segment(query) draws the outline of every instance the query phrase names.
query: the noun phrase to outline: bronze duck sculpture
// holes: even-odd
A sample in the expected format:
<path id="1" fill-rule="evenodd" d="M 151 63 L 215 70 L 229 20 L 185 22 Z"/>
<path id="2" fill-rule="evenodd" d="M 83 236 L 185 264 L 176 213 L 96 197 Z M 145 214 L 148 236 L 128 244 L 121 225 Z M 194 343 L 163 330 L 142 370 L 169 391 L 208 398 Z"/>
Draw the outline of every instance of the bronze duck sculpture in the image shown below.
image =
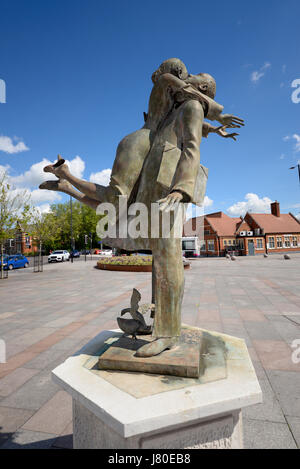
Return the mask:
<path id="1" fill-rule="evenodd" d="M 131 304 L 130 308 L 126 308 L 121 311 L 121 316 L 129 312 L 132 318 L 133 319 L 128 319 L 120 317 L 116 318 L 120 329 L 127 335 L 131 335 L 133 339 L 137 340 L 136 333 L 143 334 L 151 334 L 151 326 L 147 326 L 143 315 L 138 311 L 139 307 L 139 303 L 141 299 L 140 293 L 134 287 L 131 299 Z"/>

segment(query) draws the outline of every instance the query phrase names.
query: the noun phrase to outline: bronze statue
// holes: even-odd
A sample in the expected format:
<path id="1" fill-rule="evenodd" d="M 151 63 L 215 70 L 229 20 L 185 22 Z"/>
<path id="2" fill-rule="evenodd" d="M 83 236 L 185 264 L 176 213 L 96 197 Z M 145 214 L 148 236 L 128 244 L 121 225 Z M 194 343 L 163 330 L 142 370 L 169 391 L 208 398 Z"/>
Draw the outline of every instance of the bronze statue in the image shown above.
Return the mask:
<path id="1" fill-rule="evenodd" d="M 153 256 L 153 269 L 155 297 L 155 314 L 153 334 L 154 340 L 138 349 L 136 356 L 145 357 L 156 355 L 175 345 L 181 333 L 181 309 L 184 287 L 181 240 L 175 233 L 175 214 L 183 203 L 194 203 L 199 204 L 203 202 L 206 180 L 200 161 L 200 145 L 202 136 L 206 137 L 211 133 L 216 133 L 225 138 L 236 139 L 237 133 L 227 134 L 226 128 L 238 128 L 244 125 L 243 119 L 227 114 L 222 114 L 223 107 L 214 101 L 216 86 L 215 80 L 209 74 L 188 75 L 185 65 L 178 59 L 169 59 L 162 64 L 152 76 L 153 86 L 149 101 L 148 112 L 145 116 L 145 124 L 141 129 L 125 137 L 118 146 L 109 186 L 106 187 L 79 179 L 72 175 L 63 160 L 59 158 L 56 164 L 47 166 L 44 171 L 54 173 L 59 179 L 41 184 L 40 189 L 59 190 L 96 209 L 100 202 L 110 202 L 117 206 L 118 196 L 128 196 L 128 204 L 141 203 L 148 209 L 149 227 L 151 223 L 151 205 L 158 202 L 160 208 L 159 225 L 159 237 L 153 237 L 150 229 L 147 238 L 106 240 L 106 244 L 117 246 L 130 250 L 151 249 Z M 170 237 L 163 237 L 161 227 L 163 214 L 170 212 Z M 216 127 L 204 121 L 204 117 L 220 122 L 221 126 Z M 134 324 L 134 334 L 139 328 L 138 324 Z"/>

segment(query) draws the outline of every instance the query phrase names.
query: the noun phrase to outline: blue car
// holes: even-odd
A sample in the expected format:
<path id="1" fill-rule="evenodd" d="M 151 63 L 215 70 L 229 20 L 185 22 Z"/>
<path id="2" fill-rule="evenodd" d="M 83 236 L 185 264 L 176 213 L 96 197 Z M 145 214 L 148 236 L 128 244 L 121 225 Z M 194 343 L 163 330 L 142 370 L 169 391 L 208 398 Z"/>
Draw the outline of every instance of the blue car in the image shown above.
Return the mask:
<path id="1" fill-rule="evenodd" d="M 29 267 L 29 263 L 28 259 L 24 256 L 20 254 L 16 254 L 18 255 L 4 256 L 3 259 L 3 269 L 6 270 L 12 270 L 18 268 L 25 268 Z M 1 259 L 0 261 L 0 267 L 1 265 Z"/>
<path id="2" fill-rule="evenodd" d="M 72 250 L 70 255 L 71 259 L 72 257 L 75 258 L 79 258 L 80 256 L 80 252 L 77 250 Z"/>

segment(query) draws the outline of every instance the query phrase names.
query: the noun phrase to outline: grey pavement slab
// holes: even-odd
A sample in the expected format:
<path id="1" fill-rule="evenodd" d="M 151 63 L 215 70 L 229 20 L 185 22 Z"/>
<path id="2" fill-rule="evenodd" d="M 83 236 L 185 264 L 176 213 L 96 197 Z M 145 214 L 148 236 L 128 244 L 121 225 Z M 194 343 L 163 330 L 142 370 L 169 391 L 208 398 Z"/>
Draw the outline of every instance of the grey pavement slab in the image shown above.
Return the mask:
<path id="1" fill-rule="evenodd" d="M 284 414 L 287 416 L 296 417 L 300 417 L 300 372 L 282 371 L 270 370 L 266 371 L 268 378 L 280 404 Z"/>
<path id="2" fill-rule="evenodd" d="M 9 437 L 0 447 L 0 449 L 50 449 L 58 436 L 50 434 L 40 432 L 36 432 L 25 430 L 20 430 L 9 436 Z"/>
<path id="3" fill-rule="evenodd" d="M 300 417 L 297 417 L 287 416 L 286 419 L 294 438 L 297 444 L 298 448 L 300 448 Z"/>
<path id="4" fill-rule="evenodd" d="M 260 376 L 259 381 L 262 390 L 263 396 L 263 403 L 259 404 L 245 408 L 243 411 L 243 418 L 254 420 L 258 420 L 272 422 L 277 422 L 286 423 L 286 421 L 279 402 L 267 378 Z"/>
<path id="5" fill-rule="evenodd" d="M 35 275 L 28 269 L 0 284 L 0 337 L 6 340 L 8 355 L 20 368 L 12 369 L 0 381 L 0 428 L 0 437 L 7 447 L 45 447 L 65 448 L 72 447 L 72 424 L 64 421 L 70 418 L 70 407 L 66 410 L 68 417 L 59 419 L 55 410 L 60 405 L 59 388 L 51 382 L 50 371 L 79 349 L 103 328 L 117 328 L 116 317 L 122 309 L 129 306 L 130 294 L 134 286 L 142 292 L 142 302 L 148 303 L 151 299 L 151 274 L 101 271 L 94 269 L 94 262 L 73 263 L 46 265 L 43 274 Z M 250 351 L 255 369 L 263 391 L 264 403 L 244 409 L 245 447 L 253 448 L 294 447 L 299 440 L 300 405 L 299 401 L 300 371 L 290 371 L 268 370 L 267 365 L 276 362 L 268 355 L 263 364 L 260 360 L 263 348 L 280 343 L 281 349 L 289 353 L 291 342 L 300 336 L 300 255 L 293 255 L 291 262 L 284 262 L 281 256 L 275 255 L 265 259 L 260 256 L 253 258 L 239 258 L 235 263 L 216 258 L 192 261 L 192 269 L 185 272 L 186 284 L 182 313 L 183 321 L 205 329 L 218 331 L 244 338 Z M 37 343 L 41 344 L 35 355 L 26 352 Z M 22 291 L 22 297 L 11 295 L 12 289 Z M 23 352 L 27 359 L 22 361 Z"/>
<path id="6" fill-rule="evenodd" d="M 31 410 L 37 410 L 45 403 L 54 396 L 54 395 L 59 389 L 57 385 L 52 382 L 49 370 L 45 370 L 36 375 L 28 381 L 20 388 L 7 397 L 6 397 L 0 401 L 0 406 L 10 407 Z"/>
<path id="7" fill-rule="evenodd" d="M 244 321 L 245 328 L 247 332 L 251 339 L 260 340 L 282 340 L 282 338 L 274 324 L 269 321 L 265 321 L 263 324 L 259 321 L 256 322 L 252 321 Z"/>
<path id="8" fill-rule="evenodd" d="M 287 424 L 283 423 L 246 419 L 243 420 L 244 432 L 244 447 L 247 449 L 297 449 L 297 446 Z"/>

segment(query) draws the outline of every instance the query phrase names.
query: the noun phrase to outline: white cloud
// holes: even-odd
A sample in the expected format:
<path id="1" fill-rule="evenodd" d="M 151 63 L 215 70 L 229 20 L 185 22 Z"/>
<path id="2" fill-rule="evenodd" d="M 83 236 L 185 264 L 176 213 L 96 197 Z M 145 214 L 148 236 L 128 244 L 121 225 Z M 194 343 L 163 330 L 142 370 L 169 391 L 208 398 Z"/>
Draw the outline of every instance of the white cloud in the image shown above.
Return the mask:
<path id="1" fill-rule="evenodd" d="M 287 142 L 287 141 L 294 140 L 295 142 L 294 148 L 295 152 L 300 152 L 300 135 L 296 134 L 291 135 L 293 136 L 286 136 L 282 139 Z"/>
<path id="2" fill-rule="evenodd" d="M 295 134 L 291 137 L 295 140 L 296 140 L 295 147 L 294 147 L 296 152 L 299 152 L 300 150 L 300 135 Z"/>
<path id="3" fill-rule="evenodd" d="M 90 177 L 90 181 L 104 186 L 108 186 L 110 181 L 111 171 L 111 169 L 105 169 L 101 171 L 96 173 L 91 173 Z"/>
<path id="4" fill-rule="evenodd" d="M 35 208 L 37 208 L 37 209 L 40 213 L 41 214 L 46 213 L 50 213 L 51 211 L 51 209 L 50 204 L 46 204 L 48 203 L 44 204 L 43 204 Z"/>
<path id="5" fill-rule="evenodd" d="M 30 194 L 32 203 L 35 205 L 37 204 L 41 204 L 46 202 L 51 203 L 61 200 L 61 196 L 59 192 L 36 189 L 32 191 L 28 191 Z"/>
<path id="6" fill-rule="evenodd" d="M 231 216 L 241 216 L 245 215 L 247 211 L 254 213 L 270 213 L 270 205 L 273 201 L 267 197 L 259 198 L 258 194 L 251 193 L 245 194 L 245 201 L 238 202 L 227 209 L 228 214 Z"/>
<path id="7" fill-rule="evenodd" d="M 211 199 L 207 196 L 205 196 L 204 201 L 204 206 L 205 208 L 209 207 L 213 205 L 213 200 Z"/>
<path id="8" fill-rule="evenodd" d="M 77 155 L 74 159 L 70 160 L 66 160 L 66 164 L 68 164 L 70 171 L 73 175 L 79 178 L 82 178 L 85 168 L 85 163 L 80 156 Z"/>
<path id="9" fill-rule="evenodd" d="M 29 149 L 25 144 L 23 141 L 17 141 L 20 140 L 16 137 L 13 137 L 13 139 L 7 136 L 0 136 L 0 151 L 2 151 L 6 153 L 11 154 L 19 153 L 24 151 L 28 151 Z M 14 145 L 14 141 L 16 142 Z"/>
<path id="10" fill-rule="evenodd" d="M 267 62 L 265 62 L 265 63 L 259 70 L 255 71 L 252 72 L 250 78 L 253 83 L 258 83 L 258 82 L 265 74 L 267 70 L 267 69 L 271 67 L 271 63 Z"/>

